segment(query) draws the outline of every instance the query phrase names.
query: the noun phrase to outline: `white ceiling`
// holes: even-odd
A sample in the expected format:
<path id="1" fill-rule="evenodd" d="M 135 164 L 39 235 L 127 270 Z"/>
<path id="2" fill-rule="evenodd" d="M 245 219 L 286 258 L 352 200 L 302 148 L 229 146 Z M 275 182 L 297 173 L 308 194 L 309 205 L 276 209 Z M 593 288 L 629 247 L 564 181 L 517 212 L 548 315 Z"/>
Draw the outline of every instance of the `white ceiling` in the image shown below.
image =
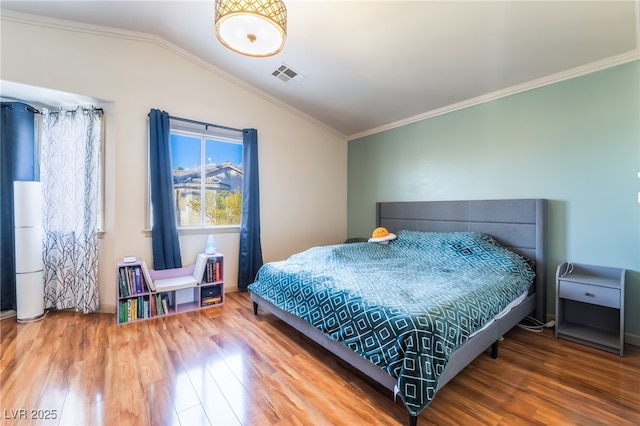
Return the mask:
<path id="1" fill-rule="evenodd" d="M 288 16 L 288 39 L 282 52 L 272 58 L 249 58 L 226 50 L 215 38 L 213 28 L 214 0 L 200 1 L 2 1 L 2 12 L 13 11 L 155 35 L 189 52 L 222 71 L 349 138 L 360 136 L 432 115 L 483 99 L 499 96 L 615 64 L 640 58 L 638 1 L 617 1 L 519 1 L 321 1 L 285 0 Z M 272 76 L 272 72 L 284 63 L 304 77 L 285 83 Z"/>

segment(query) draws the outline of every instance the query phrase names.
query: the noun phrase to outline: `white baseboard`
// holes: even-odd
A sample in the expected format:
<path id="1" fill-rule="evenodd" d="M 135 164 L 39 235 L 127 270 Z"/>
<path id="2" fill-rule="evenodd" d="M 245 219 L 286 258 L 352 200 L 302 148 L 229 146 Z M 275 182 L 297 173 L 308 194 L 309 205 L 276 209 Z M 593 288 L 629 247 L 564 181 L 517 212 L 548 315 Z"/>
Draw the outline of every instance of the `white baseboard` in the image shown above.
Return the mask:
<path id="1" fill-rule="evenodd" d="M 17 314 L 15 310 L 7 310 L 5 311 L 0 311 L 0 319 L 13 318 L 17 316 Z"/>
<path id="2" fill-rule="evenodd" d="M 116 314 L 116 305 L 107 305 L 101 304 L 98 310 L 96 311 L 99 313 Z"/>
<path id="3" fill-rule="evenodd" d="M 625 333 L 625 344 L 629 344 L 640 347 L 640 335 L 629 333 Z"/>

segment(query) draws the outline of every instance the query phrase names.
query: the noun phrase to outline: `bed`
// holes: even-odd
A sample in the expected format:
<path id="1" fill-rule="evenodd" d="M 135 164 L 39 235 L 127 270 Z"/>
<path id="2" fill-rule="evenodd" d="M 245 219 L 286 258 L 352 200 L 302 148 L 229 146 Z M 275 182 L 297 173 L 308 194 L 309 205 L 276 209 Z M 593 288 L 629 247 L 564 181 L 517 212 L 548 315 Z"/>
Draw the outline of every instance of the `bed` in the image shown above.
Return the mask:
<path id="1" fill-rule="evenodd" d="M 344 244 L 314 248 L 292 256 L 287 261 L 267 263 L 259 272 L 256 280 L 249 288 L 256 315 L 259 307 L 273 314 L 400 397 L 409 411 L 409 424 L 416 424 L 418 416 L 433 399 L 437 391 L 480 354 L 491 348 L 492 357 L 496 358 L 499 338 L 528 315 L 544 322 L 546 311 L 544 233 L 545 200 L 540 199 L 437 201 L 417 202 L 388 202 L 376 204 L 376 225 L 397 233 L 397 238 L 386 245 L 367 243 Z M 478 292 L 486 286 L 494 286 L 488 293 Z M 457 312 L 450 309 L 451 304 L 456 304 Z M 426 293 L 426 282 L 433 288 Z M 427 280 L 425 270 L 432 273 Z"/>

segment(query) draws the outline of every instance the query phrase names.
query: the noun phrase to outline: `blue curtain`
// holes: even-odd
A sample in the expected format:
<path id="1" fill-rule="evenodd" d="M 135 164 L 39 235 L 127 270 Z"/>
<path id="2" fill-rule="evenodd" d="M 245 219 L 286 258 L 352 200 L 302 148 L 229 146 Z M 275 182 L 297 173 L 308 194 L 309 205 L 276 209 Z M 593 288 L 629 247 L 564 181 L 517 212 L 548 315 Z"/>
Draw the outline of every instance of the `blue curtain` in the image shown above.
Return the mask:
<path id="1" fill-rule="evenodd" d="M 243 129 L 243 170 L 244 174 L 243 181 L 242 209 L 240 230 L 239 249 L 239 258 L 238 287 L 239 291 L 246 291 L 248 285 L 254 281 L 257 271 L 263 264 L 260 234 L 260 207 L 258 161 L 258 138 L 256 129 Z"/>
<path id="2" fill-rule="evenodd" d="M 0 310 L 16 310 L 15 287 L 16 283 L 15 274 L 14 209 L 13 182 L 17 180 L 22 181 L 39 181 L 39 165 L 37 157 L 34 120 L 34 114 L 39 112 L 27 104 L 19 102 L 1 102 L 0 140 L 0 198 L 2 202 L 0 206 L 0 257 L 2 264 L 0 268 Z"/>
<path id="3" fill-rule="evenodd" d="M 152 236 L 153 268 L 157 270 L 175 268 L 182 267 L 180 248 L 178 236 L 175 206 L 175 200 L 173 192 L 173 176 L 171 168 L 170 137 L 170 130 L 169 113 L 152 108 L 149 114 L 150 136 L 150 169 L 151 199 L 153 214 Z"/>

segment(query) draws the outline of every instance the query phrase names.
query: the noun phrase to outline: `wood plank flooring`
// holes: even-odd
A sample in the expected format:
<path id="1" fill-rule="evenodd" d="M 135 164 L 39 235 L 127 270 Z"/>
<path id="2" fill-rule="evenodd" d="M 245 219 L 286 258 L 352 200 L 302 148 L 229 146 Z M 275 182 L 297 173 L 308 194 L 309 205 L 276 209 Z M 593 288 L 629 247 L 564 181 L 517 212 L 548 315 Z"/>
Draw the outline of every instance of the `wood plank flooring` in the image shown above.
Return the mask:
<path id="1" fill-rule="evenodd" d="M 230 293 L 221 307 L 117 327 L 114 315 L 51 311 L 43 321 L 20 325 L 10 318 L 0 321 L 0 425 L 399 425 L 407 423 L 407 411 L 399 400 L 395 403 L 390 392 L 373 384 L 269 314 L 254 315 L 247 293 Z M 419 418 L 418 425 L 640 425 L 640 348 L 627 345 L 624 357 L 555 338 L 551 329 L 538 334 L 516 328 L 506 335 L 497 360 L 484 353 L 443 389 Z"/>

